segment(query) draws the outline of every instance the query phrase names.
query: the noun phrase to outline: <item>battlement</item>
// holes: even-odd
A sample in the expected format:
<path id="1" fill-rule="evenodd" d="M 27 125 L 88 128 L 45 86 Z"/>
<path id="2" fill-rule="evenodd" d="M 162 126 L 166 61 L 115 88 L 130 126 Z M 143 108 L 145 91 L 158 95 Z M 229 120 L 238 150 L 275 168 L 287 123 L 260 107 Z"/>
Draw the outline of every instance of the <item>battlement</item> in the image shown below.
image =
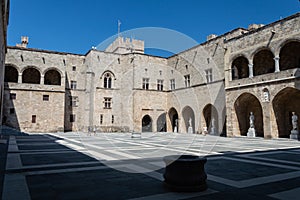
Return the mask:
<path id="1" fill-rule="evenodd" d="M 116 53 L 120 54 L 135 53 L 144 53 L 144 41 L 140 40 L 137 40 L 128 38 L 118 37 L 115 41 L 108 46 L 105 51 L 108 52 Z"/>

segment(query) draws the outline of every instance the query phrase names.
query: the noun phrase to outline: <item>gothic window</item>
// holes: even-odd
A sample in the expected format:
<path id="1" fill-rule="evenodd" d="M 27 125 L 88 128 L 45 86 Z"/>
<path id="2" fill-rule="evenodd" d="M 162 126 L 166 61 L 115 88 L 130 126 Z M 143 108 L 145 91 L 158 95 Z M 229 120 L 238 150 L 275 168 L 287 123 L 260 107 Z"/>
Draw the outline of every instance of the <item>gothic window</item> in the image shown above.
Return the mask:
<path id="1" fill-rule="evenodd" d="M 105 72 L 104 79 L 104 88 L 112 88 L 112 75 L 111 74 L 107 72 L 106 74 Z"/>
<path id="2" fill-rule="evenodd" d="M 157 90 L 159 91 L 163 91 L 163 80 L 157 80 Z"/>
<path id="3" fill-rule="evenodd" d="M 111 109 L 112 99 L 112 98 L 105 97 L 104 100 L 104 108 L 107 109 Z"/>
<path id="4" fill-rule="evenodd" d="M 190 87 L 190 75 L 186 75 L 184 76 L 185 82 L 185 87 Z"/>
<path id="5" fill-rule="evenodd" d="M 71 89 L 76 89 L 77 87 L 77 82 L 75 81 L 71 81 Z"/>
<path id="6" fill-rule="evenodd" d="M 142 87 L 144 90 L 149 90 L 149 78 L 143 78 L 143 82 Z"/>
<path id="7" fill-rule="evenodd" d="M 171 79 L 170 82 L 170 88 L 171 90 L 175 90 L 175 79 Z"/>
<path id="8" fill-rule="evenodd" d="M 205 72 L 207 83 L 209 83 L 213 81 L 212 70 L 213 69 L 209 69 L 205 70 Z"/>

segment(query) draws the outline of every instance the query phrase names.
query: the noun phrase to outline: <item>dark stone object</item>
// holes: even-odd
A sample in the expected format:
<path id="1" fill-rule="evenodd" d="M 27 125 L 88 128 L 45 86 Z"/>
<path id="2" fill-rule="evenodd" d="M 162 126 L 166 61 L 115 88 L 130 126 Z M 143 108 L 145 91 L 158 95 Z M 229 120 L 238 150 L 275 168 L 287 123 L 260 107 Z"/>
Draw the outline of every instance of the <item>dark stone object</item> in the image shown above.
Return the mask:
<path id="1" fill-rule="evenodd" d="M 164 183 L 166 187 L 174 191 L 181 192 L 194 192 L 203 191 L 207 189 L 207 183 L 206 185 L 207 175 L 205 172 L 204 165 L 207 161 L 206 157 L 202 157 L 191 155 L 173 155 L 171 156 L 167 156 L 163 158 L 166 165 L 165 171 L 163 177 L 164 175 Z"/>

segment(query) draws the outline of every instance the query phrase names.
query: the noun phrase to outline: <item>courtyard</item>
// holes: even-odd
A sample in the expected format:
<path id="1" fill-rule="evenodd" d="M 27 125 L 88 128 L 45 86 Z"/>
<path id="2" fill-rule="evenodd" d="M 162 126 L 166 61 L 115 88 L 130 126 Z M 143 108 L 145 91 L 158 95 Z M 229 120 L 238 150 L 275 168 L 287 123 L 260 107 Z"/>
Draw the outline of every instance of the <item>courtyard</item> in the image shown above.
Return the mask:
<path id="1" fill-rule="evenodd" d="M 141 137 L 127 133 L 93 133 L 89 134 L 81 132 L 30 134 L 16 132 L 9 128 L 3 129 L 1 140 L 1 174 L 0 183 L 3 200 L 10 199 L 142 199 L 252 199 L 296 199 L 300 193 L 300 141 L 285 139 L 270 139 L 239 137 L 229 138 L 206 135 L 165 133 L 142 133 Z M 208 160 L 205 167 L 208 178 L 208 188 L 205 192 L 183 193 L 173 192 L 164 187 L 163 182 L 164 165 L 163 157 L 169 155 L 180 155 L 183 154 L 206 156 Z"/>

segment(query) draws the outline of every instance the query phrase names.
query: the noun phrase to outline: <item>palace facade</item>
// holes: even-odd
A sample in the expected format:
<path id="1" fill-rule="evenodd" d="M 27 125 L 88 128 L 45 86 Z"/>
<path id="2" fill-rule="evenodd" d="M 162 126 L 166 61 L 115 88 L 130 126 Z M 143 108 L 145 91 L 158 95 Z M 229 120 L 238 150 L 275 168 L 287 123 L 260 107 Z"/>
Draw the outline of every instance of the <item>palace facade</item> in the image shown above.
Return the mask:
<path id="1" fill-rule="evenodd" d="M 22 37 L 22 43 L 14 47 L 8 47 L 5 69 L 4 104 L 3 124 L 28 132 L 87 131 L 92 129 L 103 132 L 142 131 L 187 133 L 190 126 L 195 134 L 207 132 L 214 135 L 245 136 L 250 125 L 249 120 L 249 113 L 253 112 L 255 119 L 254 123 L 257 136 L 267 138 L 289 137 L 292 126 L 291 117 L 293 112 L 300 116 L 300 13 L 291 16 L 267 25 L 252 25 L 247 28 L 238 28 L 219 36 L 210 35 L 207 41 L 185 51 L 167 58 L 160 57 L 144 54 L 144 41 L 119 37 L 104 51 L 92 49 L 84 55 L 27 48 L 28 38 Z"/>

